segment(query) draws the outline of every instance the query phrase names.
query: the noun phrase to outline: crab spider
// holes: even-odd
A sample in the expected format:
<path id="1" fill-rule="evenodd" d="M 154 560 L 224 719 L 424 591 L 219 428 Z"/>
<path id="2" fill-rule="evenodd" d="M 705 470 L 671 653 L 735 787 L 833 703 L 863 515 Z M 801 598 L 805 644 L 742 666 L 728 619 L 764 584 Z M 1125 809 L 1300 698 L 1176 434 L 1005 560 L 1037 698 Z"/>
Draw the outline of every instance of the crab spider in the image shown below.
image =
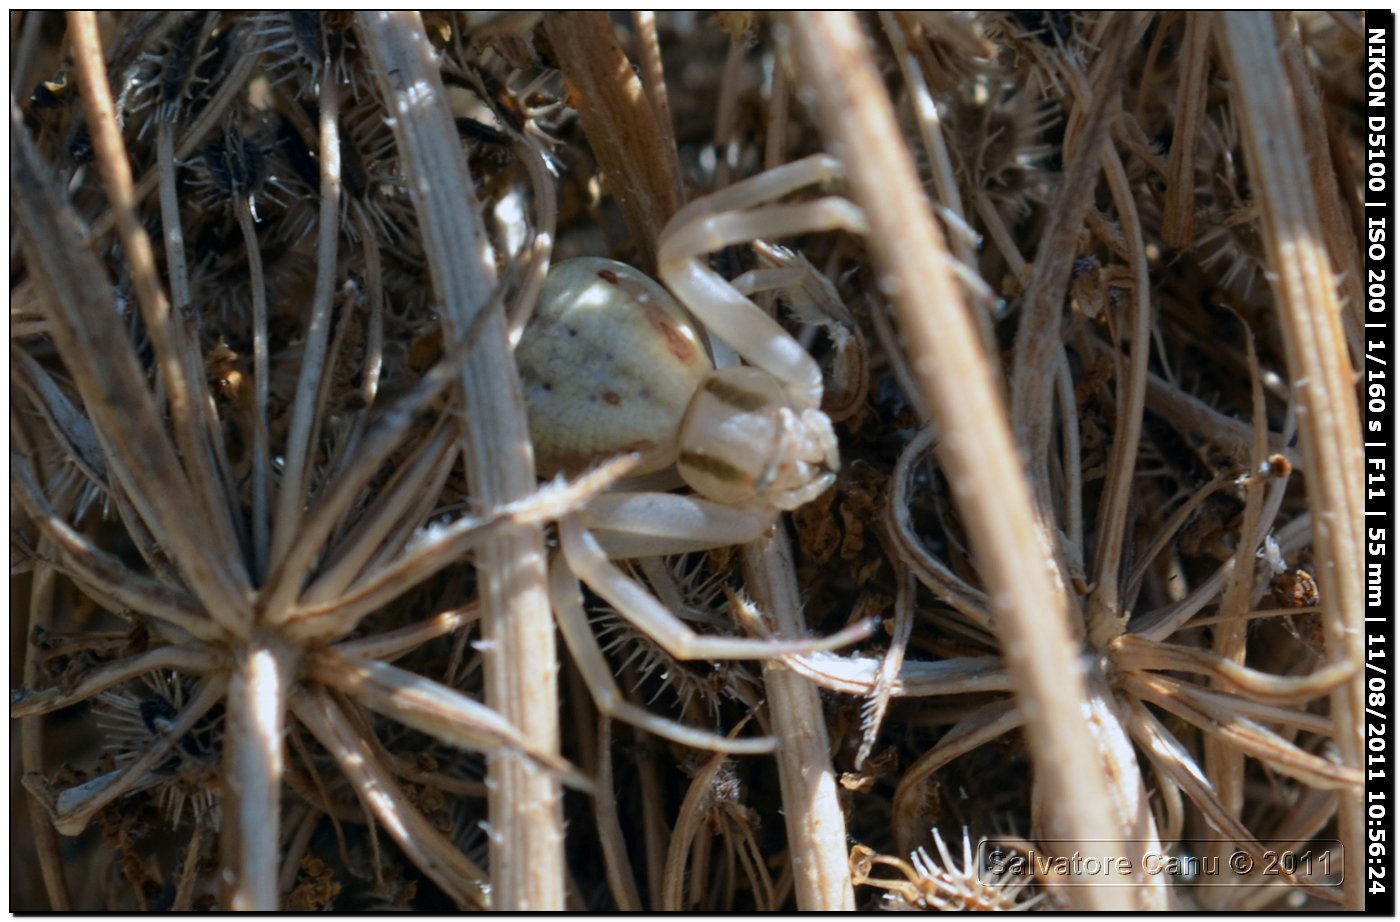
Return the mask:
<path id="1" fill-rule="evenodd" d="M 602 711 L 673 741 L 724 752 L 766 752 L 776 745 L 772 739 L 731 740 L 656 716 L 624 700 L 589 628 L 578 583 L 582 582 L 676 659 L 754 659 L 836 648 L 868 634 L 869 625 L 856 625 L 828 638 L 777 640 L 698 635 L 613 560 L 694 551 L 753 541 L 766 532 L 781 511 L 795 509 L 830 488 L 839 465 L 836 437 L 821 405 L 823 386 L 820 368 L 803 347 L 741 291 L 704 264 L 706 254 L 734 244 L 824 230 L 866 231 L 864 216 L 851 202 L 834 196 L 797 204 L 768 204 L 794 191 L 841 176 L 840 162 L 820 154 L 769 171 L 689 203 L 670 220 L 659 240 L 659 274 L 670 291 L 632 267 L 601 258 L 567 260 L 551 269 L 534 316 L 517 350 L 540 473 L 579 470 L 598 459 L 624 452 L 640 453 L 638 475 L 673 469 L 696 493 L 616 492 L 597 497 L 582 510 L 558 521 L 560 551 L 550 568 L 549 590 L 562 635 Z M 748 364 L 714 368 L 706 334 L 719 340 Z M 755 291 L 765 283 L 750 277 L 745 289 Z"/>

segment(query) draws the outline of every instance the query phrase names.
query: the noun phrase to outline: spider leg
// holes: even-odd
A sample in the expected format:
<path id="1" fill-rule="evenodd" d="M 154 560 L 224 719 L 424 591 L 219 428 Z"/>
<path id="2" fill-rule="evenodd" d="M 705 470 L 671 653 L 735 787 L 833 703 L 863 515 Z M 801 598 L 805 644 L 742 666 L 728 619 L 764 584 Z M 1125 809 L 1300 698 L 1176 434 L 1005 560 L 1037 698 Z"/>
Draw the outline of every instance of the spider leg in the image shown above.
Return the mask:
<path id="1" fill-rule="evenodd" d="M 735 183 L 692 201 L 678 211 L 671 219 L 671 224 L 679 224 L 707 214 L 748 208 L 765 201 L 772 201 L 804 187 L 821 184 L 844 177 L 844 167 L 838 159 L 826 154 L 816 154 L 782 165 Z"/>
<path id="2" fill-rule="evenodd" d="M 831 197 L 801 204 L 770 206 L 747 211 L 712 215 L 679 227 L 672 225 L 663 233 L 658 271 L 666 285 L 700 319 L 710 333 L 725 342 L 751 364 L 766 371 L 782 381 L 795 406 L 812 409 L 820 405 L 822 389 L 821 371 L 809 354 L 777 322 L 700 260 L 705 254 L 735 243 L 826 230 L 865 231 L 864 213 L 844 199 Z"/>
<path id="3" fill-rule="evenodd" d="M 776 519 L 775 510 L 762 506 L 732 506 L 696 496 L 654 492 L 602 494 L 596 497 L 579 513 L 580 520 L 595 537 L 610 560 L 662 556 L 746 543 L 764 535 Z"/>
<path id="4" fill-rule="evenodd" d="M 872 627 L 870 623 L 857 624 L 825 638 L 769 639 L 715 637 L 697 634 L 638 583 L 609 561 L 601 546 L 577 518 L 570 516 L 559 521 L 561 552 L 573 573 L 616 610 L 620 616 L 653 639 L 673 657 L 683 660 L 712 659 L 760 659 L 839 648 L 868 635 Z"/>
<path id="5" fill-rule="evenodd" d="M 755 207 L 800 188 L 840 175 L 840 163 L 822 154 L 779 167 L 693 202 L 674 217 L 661 234 L 658 261 L 659 276 L 715 336 L 736 350 L 745 360 L 779 378 L 796 408 L 818 408 L 822 393 L 821 373 L 813 359 L 780 325 L 701 261 L 704 255 L 732 244 L 818 231 L 837 230 L 864 233 L 869 229 L 862 211 L 847 200 L 833 196 L 799 204 Z"/>
<path id="6" fill-rule="evenodd" d="M 774 751 L 778 742 L 772 737 L 735 739 L 693 728 L 654 714 L 626 700 L 614 682 L 611 668 L 605 659 L 589 626 L 577 580 L 561 554 L 550 566 L 549 593 L 561 634 L 600 711 L 610 717 L 627 722 L 657 736 L 694 748 L 736 754 L 761 754 Z"/>

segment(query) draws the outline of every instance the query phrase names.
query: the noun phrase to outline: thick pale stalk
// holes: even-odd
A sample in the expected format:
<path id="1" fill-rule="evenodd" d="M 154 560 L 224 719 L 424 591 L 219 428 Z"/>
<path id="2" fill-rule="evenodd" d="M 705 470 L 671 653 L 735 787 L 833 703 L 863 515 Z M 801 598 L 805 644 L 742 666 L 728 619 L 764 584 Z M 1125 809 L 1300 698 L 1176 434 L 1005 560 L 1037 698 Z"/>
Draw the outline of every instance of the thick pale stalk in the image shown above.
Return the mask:
<path id="1" fill-rule="evenodd" d="M 275 637 L 260 632 L 236 660 L 227 691 L 223 762 L 225 787 L 222 808 L 221 869 L 229 889 L 225 904 L 233 910 L 276 912 L 279 907 L 278 870 L 281 848 L 279 833 L 286 705 L 294 654 Z"/>
<path id="2" fill-rule="evenodd" d="M 1330 256 L 1341 295 L 1342 322 L 1353 362 L 1363 361 L 1364 337 L 1365 273 L 1361 264 L 1362 249 L 1358 244 L 1351 217 L 1344 198 L 1334 157 L 1335 126 L 1341 118 L 1328 118 L 1326 103 L 1320 90 L 1321 79 L 1311 63 L 1292 13 L 1280 9 L 1273 14 L 1273 22 L 1279 33 L 1281 62 L 1289 79 L 1300 128 L 1319 219 L 1322 223 L 1324 243 Z"/>
<path id="3" fill-rule="evenodd" d="M 1300 440 L 1308 478 L 1308 500 L 1313 522 L 1313 547 L 1329 660 L 1335 664 L 1363 662 L 1364 654 L 1362 449 L 1353 373 L 1345 342 L 1335 274 L 1329 258 L 1299 118 L 1280 56 L 1278 37 L 1269 13 L 1226 13 L 1221 36 L 1235 96 L 1234 111 L 1241 124 L 1253 190 L 1262 215 L 1261 226 L 1281 318 L 1287 362 L 1297 403 Z M 1363 756 L 1363 683 L 1352 681 L 1333 691 L 1331 704 L 1337 743 L 1345 766 L 1360 767 Z M 1339 830 L 1348 854 L 1364 855 L 1361 788 L 1343 790 Z M 1347 908 L 1363 908 L 1364 875 L 1347 874 L 1343 902 Z"/>
<path id="4" fill-rule="evenodd" d="M 855 907 L 847 855 L 846 828 L 839 800 L 828 735 L 817 686 L 776 659 L 764 661 L 763 672 L 774 734 L 780 742 L 777 758 L 782 799 L 797 906 L 800 911 L 852 911 Z M 759 610 L 771 618 L 773 628 L 781 637 L 796 638 L 807 634 L 787 535 L 779 527 L 772 538 L 745 545 L 743 553 L 744 581 Z"/>
<path id="5" fill-rule="evenodd" d="M 360 13 L 359 29 L 393 120 L 393 129 L 420 224 L 436 300 L 441 305 L 448 341 L 456 341 L 472 328 L 480 311 L 489 310 L 461 374 L 468 412 L 463 415 L 468 477 L 474 499 L 480 509 L 492 509 L 528 494 L 535 488 L 534 464 L 519 383 L 500 307 L 489 306 L 495 289 L 494 265 L 467 167 L 432 49 L 417 13 Z M 536 752 L 558 754 L 557 663 L 554 626 L 545 589 L 545 552 L 539 527 L 506 527 L 481 545 L 476 555 L 486 643 L 486 703 L 518 728 Z M 557 777 L 514 754 L 502 752 L 489 762 L 492 895 L 493 908 L 504 910 L 563 910 L 565 877 L 561 793 Z"/>
<path id="6" fill-rule="evenodd" d="M 788 19 L 805 84 L 814 91 L 830 150 L 845 163 L 853 197 L 865 211 L 871 226 L 869 245 L 882 286 L 896 308 L 917 383 L 942 432 L 940 457 L 969 533 L 993 613 L 993 625 L 1025 719 L 1025 731 L 1046 801 L 1055 807 L 1040 835 L 1070 853 L 1078 843 L 1122 837 L 1123 831 L 1104 805 L 1111 802 L 1105 763 L 1086 721 L 1087 689 L 1062 584 L 1052 576 L 1053 556 L 1038 535 L 1029 489 L 990 365 L 950 268 L 953 261 L 932 216 L 883 83 L 869 55 L 859 23 L 850 13 L 821 13 Z M 1087 909 L 1129 908 L 1135 901 L 1130 889 L 1082 887 L 1068 891 Z"/>

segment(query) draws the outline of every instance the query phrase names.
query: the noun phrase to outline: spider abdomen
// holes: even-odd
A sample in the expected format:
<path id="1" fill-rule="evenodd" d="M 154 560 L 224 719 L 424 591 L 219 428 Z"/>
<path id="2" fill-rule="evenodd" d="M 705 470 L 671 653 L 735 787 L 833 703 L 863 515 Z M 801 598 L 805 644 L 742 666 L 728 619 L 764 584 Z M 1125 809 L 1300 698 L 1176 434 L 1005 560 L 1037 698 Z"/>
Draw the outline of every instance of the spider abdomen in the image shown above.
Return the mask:
<path id="1" fill-rule="evenodd" d="M 576 472 L 599 458 L 627 451 L 643 451 L 646 455 L 641 472 L 663 468 L 674 461 L 676 432 L 693 394 L 712 366 L 700 335 L 686 313 L 660 284 L 625 264 L 603 258 L 579 258 L 559 263 L 550 270 L 534 316 L 515 351 L 528 406 L 538 472 L 547 477 L 559 471 Z"/>

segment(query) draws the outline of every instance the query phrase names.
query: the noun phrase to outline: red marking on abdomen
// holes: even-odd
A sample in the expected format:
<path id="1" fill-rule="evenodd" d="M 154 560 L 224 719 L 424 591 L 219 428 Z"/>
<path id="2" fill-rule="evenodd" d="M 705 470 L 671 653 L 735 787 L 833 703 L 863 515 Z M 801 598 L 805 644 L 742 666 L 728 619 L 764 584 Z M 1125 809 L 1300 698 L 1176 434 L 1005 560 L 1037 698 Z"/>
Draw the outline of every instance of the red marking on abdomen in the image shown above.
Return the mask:
<path id="1" fill-rule="evenodd" d="M 657 320 L 656 325 L 666 340 L 668 351 L 680 361 L 687 365 L 693 363 L 695 352 L 694 347 L 686 337 L 673 325 L 663 320 Z"/>

